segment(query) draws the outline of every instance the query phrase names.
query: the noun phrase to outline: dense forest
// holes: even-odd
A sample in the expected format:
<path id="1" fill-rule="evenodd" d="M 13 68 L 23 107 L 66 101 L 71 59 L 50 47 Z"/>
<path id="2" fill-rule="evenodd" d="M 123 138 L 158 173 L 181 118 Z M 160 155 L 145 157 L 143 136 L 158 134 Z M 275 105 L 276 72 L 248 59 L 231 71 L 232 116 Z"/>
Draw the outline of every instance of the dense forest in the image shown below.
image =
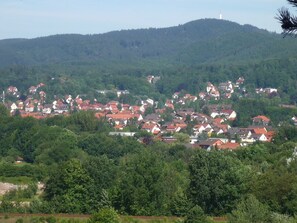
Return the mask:
<path id="1" fill-rule="evenodd" d="M 174 27 L 158 29 L 150 29 L 126 30 L 94 35 L 60 35 L 31 39 L 13 39 L 0 41 L 0 51 L 1 53 L 0 66 L 22 65 L 67 64 L 77 63 L 98 64 L 104 67 L 113 67 L 114 64 L 125 65 L 129 64 L 138 66 L 142 64 L 146 66 L 171 66 L 176 64 L 189 65 L 195 65 L 205 63 L 233 63 L 262 60 L 294 57 L 297 45 L 293 39 L 283 39 L 281 35 L 273 33 L 248 25 L 242 26 L 233 22 L 213 19 L 204 19 L 194 21 Z"/>

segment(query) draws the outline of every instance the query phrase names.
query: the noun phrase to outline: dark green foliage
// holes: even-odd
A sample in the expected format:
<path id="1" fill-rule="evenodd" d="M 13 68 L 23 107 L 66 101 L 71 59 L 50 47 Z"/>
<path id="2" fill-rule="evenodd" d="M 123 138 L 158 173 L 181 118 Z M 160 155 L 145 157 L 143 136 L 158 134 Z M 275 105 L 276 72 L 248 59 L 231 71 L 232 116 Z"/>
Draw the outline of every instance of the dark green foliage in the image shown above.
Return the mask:
<path id="1" fill-rule="evenodd" d="M 84 131 L 92 131 L 96 130 L 99 124 L 99 123 L 98 119 L 96 119 L 93 112 L 78 112 L 69 117 L 69 124 L 75 126 L 79 132 Z"/>
<path id="2" fill-rule="evenodd" d="M 284 170 L 270 170 L 256 178 L 253 185 L 253 191 L 256 197 L 263 203 L 267 204 L 271 209 L 276 211 L 280 213 L 286 213 L 284 214 L 294 215 L 297 211 L 297 206 L 296 202 L 297 198 L 297 178 L 295 172 L 288 172 Z"/>
<path id="3" fill-rule="evenodd" d="M 116 64 L 121 67 L 124 63 L 140 64 L 146 63 L 148 64 L 153 63 L 157 65 L 165 62 L 170 64 L 179 63 L 188 63 L 193 64 L 219 61 L 226 62 L 243 61 L 247 58 L 251 60 L 266 58 L 274 58 L 279 55 L 294 55 L 296 44 L 291 40 L 282 40 L 281 36 L 248 25 L 242 26 L 232 22 L 213 19 L 205 19 L 191 22 L 175 27 L 159 29 L 144 29 L 114 32 L 98 35 L 59 35 L 33 39 L 29 40 L 25 39 L 3 40 L 0 43 L 1 58 L 0 65 L 5 66 L 15 64 L 38 65 L 64 63 L 81 63 L 90 64 L 94 63 L 103 64 L 108 66 Z M 280 42 L 284 42 L 282 49 L 280 46 Z M 18 55 L 13 52 L 20 52 Z"/>
<path id="4" fill-rule="evenodd" d="M 139 152 L 122 158 L 120 167 L 121 169 L 119 183 L 117 187 L 117 192 L 114 206 L 122 212 L 134 215 L 166 215 L 170 213 L 169 206 L 175 193 L 177 193 L 180 185 L 179 182 L 179 177 L 177 171 L 171 172 L 162 158 L 158 156 L 159 155 L 154 152 L 147 149 Z"/>
<path id="5" fill-rule="evenodd" d="M 133 152 L 139 150 L 144 146 L 138 142 L 134 139 L 133 138 L 115 137 L 108 136 L 105 134 L 101 134 L 95 133 L 97 134 L 89 134 L 83 137 L 79 140 L 79 147 L 81 148 L 90 155 L 95 156 L 100 156 L 105 155 L 109 158 L 115 159 L 120 157 L 128 153 Z"/>
<path id="6" fill-rule="evenodd" d="M 60 166 L 50 177 L 46 185 L 44 197 L 46 201 L 48 201 L 54 205 L 53 207 L 55 212 L 70 213 L 87 213 L 95 209 L 91 204 L 92 199 L 98 199 L 98 195 L 93 194 L 94 192 L 94 183 L 92 178 L 90 177 L 82 166 L 79 160 L 73 160 L 68 161 Z"/>
<path id="7" fill-rule="evenodd" d="M 0 163 L 0 170 L 1 176 L 9 177 L 13 177 L 24 176 L 31 177 L 35 179 L 41 179 L 44 177 L 45 171 L 42 166 L 26 164 L 19 166 L 9 163 Z"/>
<path id="8" fill-rule="evenodd" d="M 83 166 L 86 170 L 92 179 L 94 179 L 94 182 L 96 186 L 99 190 L 111 188 L 114 184 L 116 179 L 117 171 L 117 167 L 114 162 L 113 160 L 109 159 L 105 156 L 100 156 L 98 157 L 90 157 L 84 161 Z"/>
<path id="9" fill-rule="evenodd" d="M 189 210 L 186 215 L 184 223 L 206 223 L 210 222 L 207 218 L 207 217 L 204 213 L 204 212 L 201 207 L 200 207 L 196 205 L 190 209 Z"/>
<path id="10" fill-rule="evenodd" d="M 296 142 L 297 140 L 297 130 L 296 126 L 291 126 L 287 125 L 289 126 L 284 126 L 278 129 L 275 139 L 275 142 L 279 144 L 283 143 L 287 141 L 291 141 Z"/>
<path id="11" fill-rule="evenodd" d="M 190 198 L 194 204 L 202 207 L 207 214 L 219 215 L 227 213 L 233 209 L 236 203 L 247 191 L 247 183 L 249 179 L 249 170 L 238 160 L 224 155 L 220 152 L 214 152 L 198 151 L 189 166 L 190 174 L 190 183 L 189 190 Z"/>

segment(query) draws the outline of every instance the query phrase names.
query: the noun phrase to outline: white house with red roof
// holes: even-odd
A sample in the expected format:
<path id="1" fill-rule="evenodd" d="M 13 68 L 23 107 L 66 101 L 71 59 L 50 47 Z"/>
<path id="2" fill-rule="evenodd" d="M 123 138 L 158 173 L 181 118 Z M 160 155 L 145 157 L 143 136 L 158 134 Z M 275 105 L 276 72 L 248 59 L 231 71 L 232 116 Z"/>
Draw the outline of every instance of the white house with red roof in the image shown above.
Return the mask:
<path id="1" fill-rule="evenodd" d="M 160 125 L 158 123 L 152 122 L 148 122 L 144 123 L 141 129 L 146 131 L 155 135 L 159 134 L 161 132 Z"/>

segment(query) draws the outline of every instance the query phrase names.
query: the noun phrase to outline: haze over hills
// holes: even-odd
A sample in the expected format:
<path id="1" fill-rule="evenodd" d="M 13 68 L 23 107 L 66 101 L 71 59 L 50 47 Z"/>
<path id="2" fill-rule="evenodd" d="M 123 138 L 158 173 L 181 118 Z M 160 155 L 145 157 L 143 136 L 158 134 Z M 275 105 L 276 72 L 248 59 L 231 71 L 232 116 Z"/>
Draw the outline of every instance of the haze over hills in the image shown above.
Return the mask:
<path id="1" fill-rule="evenodd" d="M 280 35 L 256 28 L 250 25 L 241 25 L 229 21 L 213 19 L 201 19 L 177 26 L 167 28 L 130 30 L 116 31 L 103 34 L 91 35 L 80 35 L 72 34 L 51 36 L 32 39 L 9 39 L 0 41 L 0 66 L 23 65 L 66 64 L 86 63 L 91 64 L 135 64 L 162 64 L 173 65 L 177 64 L 186 65 L 193 65 L 209 63 L 230 63 L 249 62 L 262 60 L 295 57 L 297 46 L 297 41 L 290 38 L 284 38 Z"/>

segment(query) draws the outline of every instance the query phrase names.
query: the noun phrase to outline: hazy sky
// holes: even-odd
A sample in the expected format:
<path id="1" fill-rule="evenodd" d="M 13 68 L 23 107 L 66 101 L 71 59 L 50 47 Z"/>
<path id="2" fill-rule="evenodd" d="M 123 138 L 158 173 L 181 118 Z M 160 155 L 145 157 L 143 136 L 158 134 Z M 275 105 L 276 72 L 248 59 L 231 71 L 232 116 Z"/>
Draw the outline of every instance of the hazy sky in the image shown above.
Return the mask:
<path id="1" fill-rule="evenodd" d="M 272 31 L 281 32 L 280 25 L 275 18 L 278 9 L 283 6 L 290 7 L 285 0 L 250 0 L 246 1 L 242 0 L 0 0 L 0 39 L 11 38 L 31 38 L 56 34 L 70 33 L 89 34 L 93 34 L 102 33 L 115 30 L 157 27 L 167 27 L 182 24 L 194 20 L 204 18 L 219 18 L 220 11 L 224 19 L 236 22 L 242 24 L 249 24 Z"/>

